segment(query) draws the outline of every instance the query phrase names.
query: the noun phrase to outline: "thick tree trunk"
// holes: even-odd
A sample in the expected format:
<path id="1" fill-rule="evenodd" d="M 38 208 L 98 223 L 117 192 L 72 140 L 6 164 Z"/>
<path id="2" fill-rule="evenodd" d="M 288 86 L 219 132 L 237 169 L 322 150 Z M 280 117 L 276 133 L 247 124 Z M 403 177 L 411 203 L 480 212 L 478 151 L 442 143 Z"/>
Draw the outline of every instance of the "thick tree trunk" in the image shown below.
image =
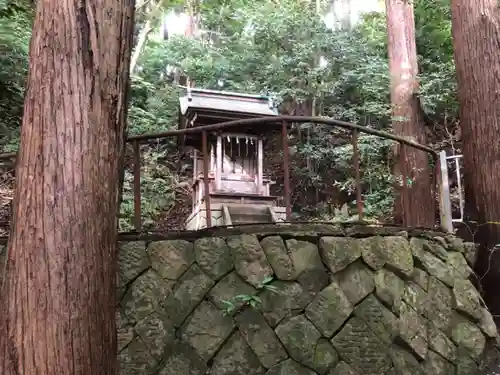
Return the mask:
<path id="1" fill-rule="evenodd" d="M 415 27 L 413 9 L 413 2 L 406 0 L 386 0 L 389 64 L 391 79 L 391 99 L 393 119 L 393 130 L 396 135 L 403 136 L 422 144 L 426 144 L 425 127 L 418 97 L 418 82 L 417 78 L 418 68 L 415 40 Z M 405 181 L 407 188 L 398 187 L 399 192 L 395 207 L 395 220 L 407 226 L 421 226 L 432 227 L 435 221 L 434 200 L 432 196 L 430 168 L 427 153 L 405 146 L 403 150 L 399 147 L 396 148 L 394 173 L 397 178 L 402 180 L 403 175 L 407 177 Z"/>
<path id="2" fill-rule="evenodd" d="M 500 281 L 500 252 L 492 250 L 500 241 L 500 95 L 500 56 L 498 52 L 498 46 L 500 42 L 500 11 L 497 0 L 452 0 L 452 31 L 457 74 L 464 161 L 464 177 L 466 181 L 467 197 L 473 196 L 480 230 L 476 238 L 484 245 L 480 253 L 477 269 L 479 276 L 485 275 L 482 280 L 486 294 L 485 299 L 494 315 L 500 314 L 500 299 L 496 290 Z"/>
<path id="3" fill-rule="evenodd" d="M 30 49 L 30 62 L 20 147 L 17 164 L 17 182 L 5 288 L 1 292 L 1 306 L 5 309 L 0 315 L 0 374 L 5 375 L 78 375 L 101 374 L 112 375 L 116 373 L 115 295 L 116 291 L 116 221 L 118 206 L 119 160 L 123 151 L 126 105 L 125 94 L 129 73 L 134 7 L 134 0 L 88 0 L 84 2 L 69 0 L 39 0 Z"/>

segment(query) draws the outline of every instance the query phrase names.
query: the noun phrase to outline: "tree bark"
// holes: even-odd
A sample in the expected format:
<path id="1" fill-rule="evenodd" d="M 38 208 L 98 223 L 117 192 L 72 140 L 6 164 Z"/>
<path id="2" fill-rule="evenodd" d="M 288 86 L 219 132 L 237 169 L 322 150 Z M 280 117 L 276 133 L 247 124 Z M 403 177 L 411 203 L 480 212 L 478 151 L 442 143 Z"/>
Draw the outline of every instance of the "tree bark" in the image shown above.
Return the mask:
<path id="1" fill-rule="evenodd" d="M 0 374 L 5 375 L 77 375 L 101 374 L 112 375 L 116 373 L 116 335 L 115 322 L 117 235 L 116 221 L 118 210 L 119 161 L 123 152 L 126 105 L 125 95 L 128 79 L 132 41 L 134 0 L 40 0 L 37 5 L 30 51 L 30 61 L 20 147 L 16 173 L 17 181 L 5 286 L 0 295 L 3 311 L 0 315 Z"/>
<path id="2" fill-rule="evenodd" d="M 500 252 L 492 250 L 500 241 L 500 120 L 500 56 L 497 51 L 500 40 L 500 11 L 497 0 L 451 0 L 452 18 L 452 31 L 460 107 L 460 121 L 462 133 L 465 187 L 468 200 L 472 195 L 480 231 L 474 240 L 481 242 L 483 246 L 479 254 L 476 270 L 482 280 L 485 293 L 485 300 L 496 317 L 500 312 L 500 301 L 497 290 L 500 279 Z"/>
<path id="3" fill-rule="evenodd" d="M 393 119 L 393 130 L 396 135 L 403 136 L 422 144 L 426 144 L 425 126 L 418 96 L 418 68 L 415 39 L 415 26 L 413 8 L 413 2 L 406 0 L 386 0 L 389 65 L 391 80 L 391 99 Z M 396 221 L 407 226 L 419 226 L 432 227 L 435 222 L 435 204 L 432 194 L 430 169 L 428 156 L 425 152 L 406 146 L 404 148 L 397 146 L 395 150 L 395 159 L 394 174 L 400 181 L 397 188 L 398 192 L 395 207 L 395 217 Z M 406 188 L 402 187 L 402 183 L 406 183 Z M 407 178 L 402 182 L 404 176 Z"/>

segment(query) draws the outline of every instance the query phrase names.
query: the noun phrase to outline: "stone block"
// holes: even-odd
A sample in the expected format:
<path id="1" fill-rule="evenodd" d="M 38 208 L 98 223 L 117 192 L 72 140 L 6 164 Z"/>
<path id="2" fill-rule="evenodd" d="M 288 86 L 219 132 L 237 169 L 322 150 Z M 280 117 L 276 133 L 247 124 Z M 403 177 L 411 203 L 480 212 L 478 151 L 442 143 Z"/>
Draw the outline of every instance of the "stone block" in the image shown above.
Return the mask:
<path id="1" fill-rule="evenodd" d="M 259 308 L 270 325 L 273 328 L 277 326 L 285 317 L 289 317 L 303 310 L 309 303 L 312 297 L 303 289 L 301 285 L 296 282 L 275 281 L 270 284 L 277 289 L 274 291 L 265 289 L 260 295 L 261 301 Z"/>
<path id="2" fill-rule="evenodd" d="M 457 323 L 453 328 L 451 336 L 452 340 L 456 343 L 458 347 L 466 350 L 472 356 L 476 359 L 479 359 L 483 352 L 486 344 L 486 340 L 483 334 L 479 328 L 474 324 L 468 321 L 464 320 Z"/>
<path id="3" fill-rule="evenodd" d="M 223 314 L 220 310 L 211 303 L 207 301 L 203 301 L 194 311 L 180 331 L 182 339 L 195 349 L 200 358 L 207 362 L 211 358 L 233 331 L 234 323 L 232 318 Z"/>
<path id="4" fill-rule="evenodd" d="M 321 237 L 319 242 L 320 252 L 323 261 L 330 271 L 334 274 L 342 270 L 361 257 L 361 247 L 358 239 L 346 237 Z"/>
<path id="5" fill-rule="evenodd" d="M 401 312 L 399 322 L 399 333 L 398 335 L 402 340 L 420 360 L 424 360 L 426 357 L 428 349 L 428 344 L 427 325 L 425 320 L 414 310 L 407 304 L 403 302 L 401 305 Z"/>
<path id="6" fill-rule="evenodd" d="M 170 294 L 174 283 L 164 280 L 154 271 L 150 269 L 137 278 L 129 287 L 120 304 L 123 308 L 126 318 L 133 322 L 136 322 L 148 316 L 151 312 L 156 311 L 161 312 L 163 309 L 162 305 L 165 300 Z"/>
<path id="7" fill-rule="evenodd" d="M 453 291 L 454 308 L 458 311 L 462 313 L 470 318 L 474 321 L 479 321 L 482 316 L 482 309 L 481 298 L 479 294 L 473 285 L 469 280 L 463 279 L 457 279 L 454 284 Z"/>
<path id="8" fill-rule="evenodd" d="M 452 309 L 453 302 L 451 290 L 435 277 L 430 277 L 429 281 L 429 285 L 425 307 L 424 316 L 431 321 L 439 329 L 443 330 L 444 332 L 448 332 L 452 321 L 453 312 Z"/>
<path id="9" fill-rule="evenodd" d="M 194 252 L 196 261 L 205 274 L 206 274 L 214 280 L 218 280 L 232 270 L 234 266 L 231 251 L 224 239 L 217 237 L 207 237 L 198 239 L 194 243 Z"/>
<path id="10" fill-rule="evenodd" d="M 241 334 L 247 343 L 259 359 L 262 365 L 266 368 L 270 368 L 289 357 L 282 345 L 275 333 L 267 323 L 262 314 L 256 310 L 251 308 L 247 308 L 235 317 L 238 328 Z"/>
<path id="11" fill-rule="evenodd" d="M 333 282 L 319 293 L 307 307 L 305 311 L 306 316 L 325 337 L 331 337 L 342 325 L 349 317 L 353 311 L 353 306 L 339 285 L 335 282 Z"/>
<path id="12" fill-rule="evenodd" d="M 149 349 L 143 341 L 139 337 L 135 337 L 127 347 L 118 354 L 119 371 L 119 375 L 154 375 L 157 364 L 157 361 L 151 355 Z"/>
<path id="13" fill-rule="evenodd" d="M 171 322 L 165 314 L 156 312 L 152 312 L 152 313 L 137 323 L 134 329 L 137 334 L 148 348 L 152 356 L 158 361 L 162 360 L 165 348 L 172 344 L 175 340 L 175 331 Z"/>
<path id="14" fill-rule="evenodd" d="M 382 301 L 388 306 L 390 306 L 394 311 L 398 312 L 399 306 L 401 302 L 406 288 L 405 283 L 401 278 L 392 272 L 384 268 L 376 273 L 374 277 L 375 288 L 375 292 L 378 298 Z"/>
<path id="15" fill-rule="evenodd" d="M 480 320 L 478 324 L 481 329 L 486 336 L 490 338 L 494 338 L 498 337 L 498 332 L 497 327 L 495 323 L 491 314 L 486 308 L 482 307 L 480 310 Z"/>
<path id="16" fill-rule="evenodd" d="M 120 281 L 120 285 L 126 286 L 138 276 L 151 266 L 146 250 L 146 245 L 144 241 L 134 241 L 130 242 L 120 242 L 118 245 L 118 273 Z"/>
<path id="17" fill-rule="evenodd" d="M 411 278 L 413 274 L 414 268 L 413 258 L 409 241 L 405 238 L 401 236 L 389 236 L 384 238 L 387 259 L 385 267 L 386 267 L 397 274 L 405 278 Z"/>
<path id="18" fill-rule="evenodd" d="M 376 271 L 384 266 L 387 260 L 387 257 L 384 238 L 380 236 L 372 236 L 374 237 L 369 237 L 358 240 L 361 248 L 361 255 L 364 262 L 372 269 Z"/>
<path id="19" fill-rule="evenodd" d="M 360 318 L 354 317 L 347 322 L 342 329 L 332 340 L 332 344 L 343 360 L 349 364 L 353 369 L 361 374 L 372 375 L 383 374 L 391 368 L 391 361 L 388 348 L 370 329 Z"/>
<path id="20" fill-rule="evenodd" d="M 458 252 L 451 252 L 448 257 L 448 263 L 451 267 L 453 271 L 453 277 L 456 279 L 468 279 L 473 272 L 471 268 L 462 254 Z"/>
<path id="21" fill-rule="evenodd" d="M 455 371 L 455 366 L 442 357 L 438 354 L 432 351 L 429 351 L 426 358 L 423 368 L 426 374 L 433 375 L 454 375 Z"/>
<path id="22" fill-rule="evenodd" d="M 452 267 L 431 253 L 424 250 L 418 250 L 414 252 L 415 258 L 421 268 L 425 269 L 430 275 L 435 277 L 444 283 L 448 286 L 452 287 L 454 283 L 454 271 Z"/>
<path id="23" fill-rule="evenodd" d="M 196 307 L 200 303 L 207 293 L 212 287 L 214 283 L 201 269 L 198 265 L 193 264 L 187 272 L 181 277 L 168 298 L 165 303 L 165 310 L 175 326 L 178 327 L 182 324 L 187 317 Z"/>
<path id="24" fill-rule="evenodd" d="M 391 349 L 391 355 L 394 366 L 395 374 L 400 375 L 429 375 L 431 374 L 426 374 L 420 364 L 417 360 L 411 353 L 396 345 L 393 345 Z"/>
<path id="25" fill-rule="evenodd" d="M 361 375 L 358 373 L 351 367 L 345 362 L 341 361 L 335 367 L 335 368 L 330 371 L 328 375 Z"/>
<path id="26" fill-rule="evenodd" d="M 258 359 L 239 332 L 235 332 L 226 342 L 214 358 L 212 366 L 209 373 L 211 375 L 261 375 L 265 373 L 265 369 L 261 365 Z"/>
<path id="27" fill-rule="evenodd" d="M 279 325 L 275 331 L 280 340 L 291 357 L 295 360 L 312 369 L 321 375 L 326 374 L 338 361 L 338 356 L 336 352 L 329 342 L 322 338 L 321 334 L 309 320 L 303 315 L 298 315 Z"/>
<path id="28" fill-rule="evenodd" d="M 374 291 L 375 287 L 373 273 L 362 261 L 358 261 L 351 264 L 343 270 L 335 275 L 335 278 L 351 303 L 354 305 L 359 302 L 369 294 Z"/>
<path id="29" fill-rule="evenodd" d="M 267 371 L 265 375 L 317 375 L 317 373 L 300 364 L 292 359 L 288 359 L 274 366 Z"/>
<path id="30" fill-rule="evenodd" d="M 244 302 L 240 300 L 235 300 L 235 296 L 241 295 L 254 296 L 257 292 L 257 290 L 242 280 L 237 273 L 233 271 L 221 279 L 209 292 L 209 298 L 220 310 L 226 310 L 228 306 L 224 301 L 230 302 L 234 304 L 234 311 L 230 314 L 233 314 L 244 305 Z"/>
<path id="31" fill-rule="evenodd" d="M 163 365 L 158 375 L 205 375 L 208 369 L 205 363 L 190 346 L 184 343 L 177 341 L 170 349 L 168 354 L 165 358 Z"/>
<path id="32" fill-rule="evenodd" d="M 415 268 L 413 277 L 413 281 L 423 289 L 423 290 L 427 292 L 428 288 L 429 276 L 427 272 L 419 268 Z"/>
<path id="33" fill-rule="evenodd" d="M 117 352 L 119 353 L 131 342 L 135 335 L 133 326 L 127 321 L 120 309 L 116 309 L 116 316 L 117 338 Z"/>
<path id="34" fill-rule="evenodd" d="M 361 302 L 355 309 L 355 315 L 363 320 L 375 335 L 382 341 L 388 345 L 392 342 L 398 331 L 398 318 L 379 301 L 374 295 L 370 295 Z"/>
<path id="35" fill-rule="evenodd" d="M 227 239 L 227 243 L 231 250 L 232 255 L 236 271 L 244 280 L 255 287 L 259 287 L 266 278 L 273 275 L 273 271 L 259 242 L 257 236 L 246 234 L 238 236 L 232 236 Z"/>
<path id="36" fill-rule="evenodd" d="M 195 260 L 193 244 L 187 241 L 181 240 L 170 240 L 166 241 L 155 241 L 150 243 L 148 247 L 148 252 L 152 267 L 163 279 L 175 281 L 182 276 L 193 263 Z"/>
<path id="37" fill-rule="evenodd" d="M 447 261 L 449 256 L 448 252 L 445 247 L 441 246 L 443 245 L 441 244 L 431 240 L 423 240 L 423 249 L 433 254 L 439 258 L 444 261 Z"/>
<path id="38" fill-rule="evenodd" d="M 286 242 L 286 246 L 291 256 L 295 273 L 295 278 L 305 272 L 324 268 L 319 252 L 318 247 L 314 244 L 310 242 L 306 241 L 301 241 L 294 239 L 288 239 Z"/>
<path id="39" fill-rule="evenodd" d="M 288 281 L 295 280 L 299 272 L 295 269 L 291 255 L 284 242 L 280 236 L 268 236 L 261 240 L 261 245 L 275 274 L 278 279 Z"/>
<path id="40" fill-rule="evenodd" d="M 440 330 L 431 322 L 429 322 L 428 329 L 428 338 L 429 348 L 451 362 L 455 362 L 457 355 L 457 348 L 453 341 L 447 337 L 445 333 Z"/>
<path id="41" fill-rule="evenodd" d="M 403 296 L 403 301 L 407 303 L 415 310 L 420 314 L 425 314 L 425 304 L 427 300 L 427 293 L 417 284 L 413 282 L 406 283 L 405 290 Z"/>

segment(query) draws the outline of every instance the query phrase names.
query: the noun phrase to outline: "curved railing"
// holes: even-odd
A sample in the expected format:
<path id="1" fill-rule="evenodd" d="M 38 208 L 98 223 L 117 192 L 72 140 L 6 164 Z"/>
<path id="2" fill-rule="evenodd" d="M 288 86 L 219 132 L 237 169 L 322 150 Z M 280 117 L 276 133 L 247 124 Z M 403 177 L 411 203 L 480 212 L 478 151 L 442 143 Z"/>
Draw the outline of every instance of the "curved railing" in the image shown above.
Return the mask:
<path id="1" fill-rule="evenodd" d="M 404 159 L 406 146 L 425 152 L 431 156 L 435 162 L 436 168 L 433 174 L 433 185 L 440 196 L 439 202 L 443 201 L 438 179 L 439 171 L 439 153 L 429 147 L 395 135 L 347 122 L 321 117 L 293 116 L 271 116 L 237 120 L 204 126 L 173 130 L 157 133 L 129 136 L 126 141 L 133 144 L 133 160 L 134 164 L 133 172 L 134 208 L 134 227 L 137 232 L 142 231 L 140 181 L 141 175 L 141 168 L 140 143 L 145 143 L 154 140 L 180 136 L 188 134 L 202 133 L 202 150 L 204 167 L 205 201 L 208 221 L 210 218 L 210 200 L 208 184 L 208 133 L 249 125 L 256 127 L 266 127 L 266 132 L 271 126 L 281 130 L 283 148 L 284 204 L 286 208 L 286 220 L 291 222 L 291 201 L 289 161 L 288 129 L 292 124 L 307 123 L 318 124 L 350 130 L 353 153 L 352 161 L 354 168 L 357 213 L 359 220 L 363 221 L 363 213 L 362 190 L 360 172 L 360 155 L 358 147 L 358 137 L 360 133 L 368 134 L 392 140 L 400 144 L 400 155 Z M 407 172 L 403 162 L 402 176 L 402 191 L 408 188 L 406 180 Z M 15 153 L 0 154 L 0 160 L 15 158 Z M 403 207 L 403 225 L 405 225 L 407 210 Z M 403 206 L 408 206 L 409 202 L 403 202 Z M 212 226 L 209 221 L 207 226 Z"/>

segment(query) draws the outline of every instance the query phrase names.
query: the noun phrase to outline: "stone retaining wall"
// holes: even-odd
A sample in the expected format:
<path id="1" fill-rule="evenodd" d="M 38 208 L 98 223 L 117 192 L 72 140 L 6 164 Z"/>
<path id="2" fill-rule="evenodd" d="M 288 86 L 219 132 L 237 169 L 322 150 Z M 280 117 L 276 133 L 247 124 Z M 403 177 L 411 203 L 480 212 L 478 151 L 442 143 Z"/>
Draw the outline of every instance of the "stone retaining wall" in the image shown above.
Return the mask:
<path id="1" fill-rule="evenodd" d="M 467 375 L 484 374 L 485 354 L 497 339 L 496 327 L 470 279 L 475 246 L 455 238 L 426 233 L 402 232 L 394 229 L 374 228 L 344 229 L 333 227 L 328 231 L 295 230 L 291 232 L 219 236 L 215 234 L 190 241 L 184 239 L 128 242 L 120 245 L 118 332 L 119 358 L 122 375 L 148 374 L 169 375 L 398 375 Z"/>

